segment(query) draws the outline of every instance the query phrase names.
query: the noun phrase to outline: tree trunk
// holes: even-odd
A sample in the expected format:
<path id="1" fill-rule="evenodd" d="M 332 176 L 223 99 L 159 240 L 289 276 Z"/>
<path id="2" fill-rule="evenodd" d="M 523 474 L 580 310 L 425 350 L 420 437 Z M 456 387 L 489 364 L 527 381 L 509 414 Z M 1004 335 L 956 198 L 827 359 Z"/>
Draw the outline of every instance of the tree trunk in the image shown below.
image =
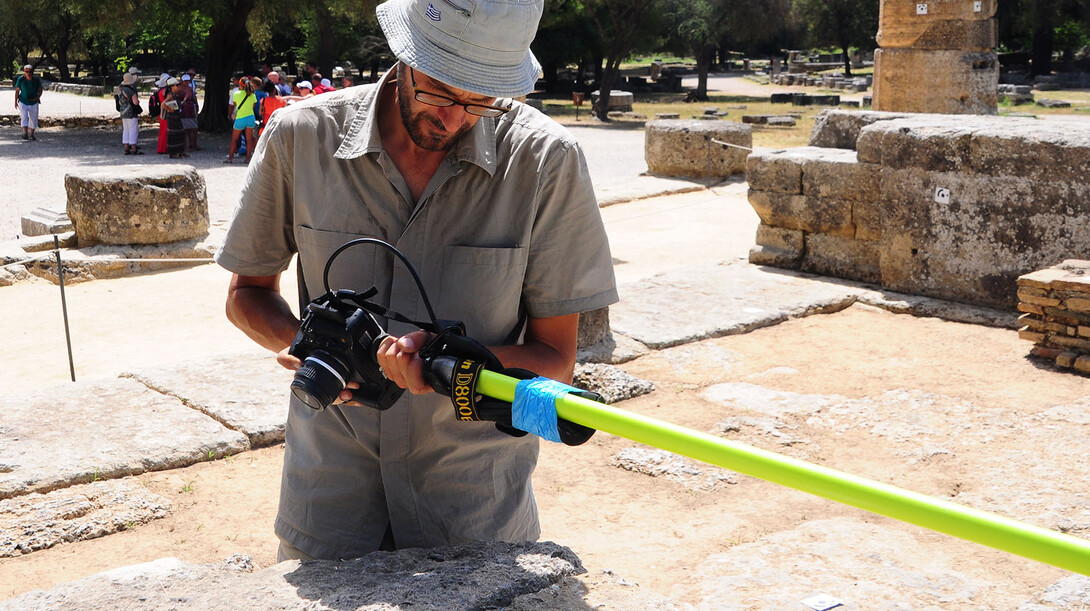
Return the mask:
<path id="1" fill-rule="evenodd" d="M 851 71 L 851 60 L 848 46 L 844 46 L 842 51 L 843 55 L 845 71 L 845 76 L 850 78 L 852 76 Z"/>
<path id="2" fill-rule="evenodd" d="M 697 67 L 698 79 L 697 88 L 688 94 L 686 100 L 689 101 L 708 101 L 707 85 L 710 68 L 717 54 L 717 46 L 704 46 L 697 54 Z"/>
<path id="3" fill-rule="evenodd" d="M 254 6 L 254 0 L 237 0 L 230 13 L 224 16 L 222 21 L 214 23 L 210 31 L 207 44 L 208 58 L 204 103 L 198 118 L 199 129 L 213 132 L 226 131 L 231 128 L 228 115 L 229 105 L 228 97 L 231 87 L 231 80 L 234 69 L 247 43 L 246 21 Z"/>
<path id="4" fill-rule="evenodd" d="M 619 67 L 620 59 L 614 60 L 607 60 L 607 64 L 603 72 L 599 87 L 599 96 L 593 107 L 593 111 L 596 117 L 600 120 L 606 122 L 611 121 L 608 117 L 610 96 L 619 76 Z"/>
<path id="5" fill-rule="evenodd" d="M 318 3 L 315 12 L 318 31 L 318 68 L 323 77 L 332 79 L 335 50 L 335 36 L 333 28 L 333 18 L 329 11 L 328 6 L 324 3 Z M 314 83 L 315 87 L 320 83 Z"/>
<path id="6" fill-rule="evenodd" d="M 1035 3 L 1034 14 L 1034 28 L 1032 42 L 1031 74 L 1035 76 L 1052 74 L 1052 54 L 1054 45 L 1053 16 L 1054 9 L 1052 2 L 1045 0 L 1039 0 Z"/>

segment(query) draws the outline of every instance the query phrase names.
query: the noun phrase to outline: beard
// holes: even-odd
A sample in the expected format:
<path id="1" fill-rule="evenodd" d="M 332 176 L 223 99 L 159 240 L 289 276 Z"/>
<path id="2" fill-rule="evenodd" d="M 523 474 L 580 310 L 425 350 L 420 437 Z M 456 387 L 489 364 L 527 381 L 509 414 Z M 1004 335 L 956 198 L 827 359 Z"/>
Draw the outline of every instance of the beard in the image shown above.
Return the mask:
<path id="1" fill-rule="evenodd" d="M 448 151 L 460 137 L 471 129 L 472 124 L 464 124 L 457 132 L 450 132 L 437 117 L 424 111 L 415 111 L 412 107 L 414 96 L 406 69 L 403 79 L 402 74 L 398 73 L 398 106 L 403 124 L 413 142 L 422 149 L 433 151 Z"/>

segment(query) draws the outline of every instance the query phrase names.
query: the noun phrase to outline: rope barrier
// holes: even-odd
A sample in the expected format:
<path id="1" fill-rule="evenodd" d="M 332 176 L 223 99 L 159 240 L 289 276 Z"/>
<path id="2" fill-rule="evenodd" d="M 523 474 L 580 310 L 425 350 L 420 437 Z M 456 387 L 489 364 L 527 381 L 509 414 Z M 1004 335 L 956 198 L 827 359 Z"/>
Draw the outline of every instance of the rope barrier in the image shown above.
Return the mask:
<path id="1" fill-rule="evenodd" d="M 576 423 L 841 503 L 971 541 L 1085 575 L 1090 575 L 1090 541 L 917 493 L 689 429 L 568 394 L 556 399 L 557 416 Z M 481 374 L 476 391 L 501 400 L 513 402 L 518 379 L 485 370 Z"/>

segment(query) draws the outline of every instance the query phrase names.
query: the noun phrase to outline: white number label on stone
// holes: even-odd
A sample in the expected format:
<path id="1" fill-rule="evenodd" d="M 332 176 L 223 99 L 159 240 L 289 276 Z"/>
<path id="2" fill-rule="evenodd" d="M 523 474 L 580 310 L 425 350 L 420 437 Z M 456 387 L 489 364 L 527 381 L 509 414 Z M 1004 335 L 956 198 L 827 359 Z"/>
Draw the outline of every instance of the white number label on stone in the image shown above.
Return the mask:
<path id="1" fill-rule="evenodd" d="M 928 12 L 928 5 L 924 3 L 917 3 L 916 6 L 916 13 L 919 15 L 926 15 Z"/>
<path id="2" fill-rule="evenodd" d="M 983 8 L 982 5 L 982 1 L 978 0 L 974 2 L 974 12 L 982 12 Z"/>
<path id="3" fill-rule="evenodd" d="M 941 187 L 936 187 L 934 194 L 934 202 L 941 204 L 949 204 L 950 202 L 951 193 L 950 189 Z"/>

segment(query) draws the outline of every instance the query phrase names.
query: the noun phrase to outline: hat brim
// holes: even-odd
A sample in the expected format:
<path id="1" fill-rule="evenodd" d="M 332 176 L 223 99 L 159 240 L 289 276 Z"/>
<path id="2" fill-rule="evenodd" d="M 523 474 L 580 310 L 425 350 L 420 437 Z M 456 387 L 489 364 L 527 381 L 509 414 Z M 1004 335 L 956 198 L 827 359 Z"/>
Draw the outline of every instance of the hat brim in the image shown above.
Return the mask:
<path id="1" fill-rule="evenodd" d="M 380 25 L 395 56 L 408 65 L 450 86 L 473 93 L 494 97 L 518 97 L 531 93 L 541 72 L 541 66 L 529 49 L 520 63 L 513 65 L 497 65 L 481 63 L 455 54 L 433 43 L 427 38 L 414 30 L 409 21 L 409 0 L 389 0 L 377 6 L 376 13 Z"/>

